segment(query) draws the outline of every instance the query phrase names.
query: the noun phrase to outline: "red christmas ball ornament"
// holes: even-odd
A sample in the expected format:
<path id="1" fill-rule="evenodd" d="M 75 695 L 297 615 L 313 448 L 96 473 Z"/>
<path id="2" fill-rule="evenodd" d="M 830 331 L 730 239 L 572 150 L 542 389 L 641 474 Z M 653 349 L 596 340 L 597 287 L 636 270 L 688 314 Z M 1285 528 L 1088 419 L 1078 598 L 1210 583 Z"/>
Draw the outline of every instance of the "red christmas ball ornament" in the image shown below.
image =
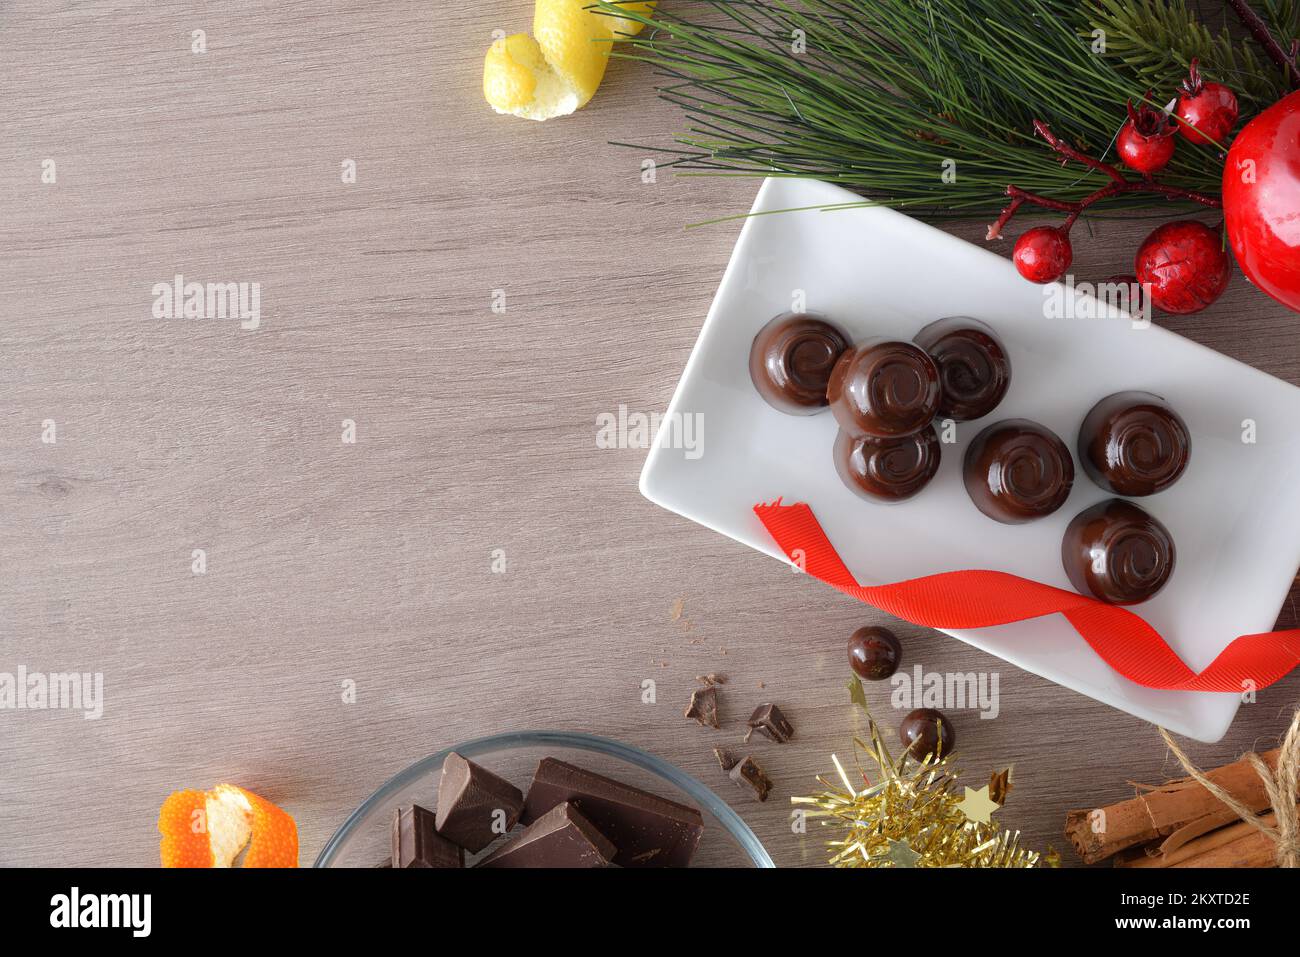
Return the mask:
<path id="1" fill-rule="evenodd" d="M 1237 134 L 1225 162 L 1222 185 L 1226 231 L 1229 243 L 1243 272 L 1251 282 L 1281 304 L 1300 313 L 1300 92 L 1293 92 L 1255 117 Z"/>
<path id="2" fill-rule="evenodd" d="M 1072 262 L 1072 248 L 1067 234 L 1062 228 L 1048 226 L 1037 226 L 1028 230 L 1017 239 L 1013 252 L 1013 260 L 1019 273 L 1029 281 L 1042 284 L 1054 282 L 1062 277 Z"/>
<path id="3" fill-rule="evenodd" d="M 1205 143 L 1224 144 L 1239 116 L 1239 105 L 1233 90 L 1222 84 L 1203 81 L 1199 74 L 1197 61 L 1194 57 L 1190 65 L 1188 77 L 1183 81 L 1183 91 L 1178 98 L 1174 113 L 1183 121 L 1178 128 L 1179 133 L 1191 143 Z"/>
<path id="4" fill-rule="evenodd" d="M 1117 152 L 1122 162 L 1131 169 L 1144 174 L 1154 173 L 1165 167 L 1174 154 L 1176 126 L 1161 112 L 1142 102 L 1136 109 L 1130 100 L 1128 104 L 1128 118 L 1117 137 Z"/>
<path id="5" fill-rule="evenodd" d="M 1182 220 L 1163 224 L 1154 230 L 1141 245 L 1135 257 L 1135 271 L 1138 281 L 1149 286 L 1151 303 L 1166 313 L 1187 314 L 1198 312 L 1216 301 L 1226 288 L 1230 277 L 1231 261 L 1223 247 L 1221 233 L 1196 221 Z"/>

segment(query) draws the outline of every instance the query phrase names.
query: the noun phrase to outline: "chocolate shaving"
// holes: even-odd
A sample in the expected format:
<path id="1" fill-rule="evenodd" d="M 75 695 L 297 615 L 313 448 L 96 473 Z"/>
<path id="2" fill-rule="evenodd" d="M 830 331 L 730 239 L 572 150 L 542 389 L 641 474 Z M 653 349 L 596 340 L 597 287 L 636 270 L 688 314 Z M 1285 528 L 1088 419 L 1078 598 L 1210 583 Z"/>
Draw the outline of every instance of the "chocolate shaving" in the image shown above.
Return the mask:
<path id="1" fill-rule="evenodd" d="M 727 679 L 725 675 L 717 673 L 710 673 L 697 676 L 696 680 L 706 686 L 722 685 L 727 683 Z"/>
<path id="2" fill-rule="evenodd" d="M 721 748 L 714 748 L 713 752 L 721 768 L 725 772 L 729 772 L 739 761 L 729 750 Z"/>
<path id="3" fill-rule="evenodd" d="M 729 771 L 729 778 L 738 785 L 745 785 L 751 788 L 760 802 L 765 801 L 772 787 L 772 783 L 763 770 L 752 757 L 747 755 Z"/>
<path id="4" fill-rule="evenodd" d="M 779 707 L 770 703 L 765 703 L 758 706 L 749 719 L 748 724 L 749 729 L 744 740 L 748 742 L 754 731 L 758 731 L 777 743 L 785 743 L 793 737 L 794 729 Z"/>
<path id="5" fill-rule="evenodd" d="M 690 703 L 684 713 L 684 717 L 694 719 L 702 726 L 719 729 L 717 697 L 717 692 L 714 686 L 710 685 L 693 691 Z"/>

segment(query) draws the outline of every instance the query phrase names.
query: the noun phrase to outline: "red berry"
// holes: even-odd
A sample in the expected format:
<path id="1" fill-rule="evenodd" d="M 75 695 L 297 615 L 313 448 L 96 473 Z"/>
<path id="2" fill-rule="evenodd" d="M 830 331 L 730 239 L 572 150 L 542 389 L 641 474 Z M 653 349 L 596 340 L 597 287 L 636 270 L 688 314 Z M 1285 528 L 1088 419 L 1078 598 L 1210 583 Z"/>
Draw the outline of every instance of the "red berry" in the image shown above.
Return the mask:
<path id="1" fill-rule="evenodd" d="M 1117 138 L 1117 151 L 1123 163 L 1132 169 L 1144 174 L 1151 174 L 1163 168 L 1173 156 L 1175 145 L 1174 134 L 1176 129 L 1163 113 L 1142 102 L 1136 109 L 1130 101 L 1128 105 L 1129 118 L 1125 123 Z"/>
<path id="2" fill-rule="evenodd" d="M 1062 277 L 1072 262 L 1072 248 L 1068 236 L 1062 228 L 1048 226 L 1038 226 L 1028 230 L 1017 239 L 1013 252 L 1013 260 L 1019 273 L 1028 280 L 1042 284 L 1054 282 Z"/>
<path id="3" fill-rule="evenodd" d="M 1193 59 L 1174 112 L 1184 122 L 1178 125 L 1180 134 L 1190 142 L 1224 145 L 1226 138 L 1235 125 L 1239 116 L 1239 105 L 1233 90 L 1222 84 L 1202 81 L 1197 68 L 1197 60 Z"/>
<path id="4" fill-rule="evenodd" d="M 1154 230 L 1141 245 L 1135 257 L 1135 272 L 1140 283 L 1149 284 L 1151 303 L 1166 313 L 1187 314 L 1198 312 L 1213 303 L 1224 292 L 1230 277 L 1230 259 L 1223 245 L 1222 233 L 1199 222 L 1186 220 L 1166 223 Z"/>

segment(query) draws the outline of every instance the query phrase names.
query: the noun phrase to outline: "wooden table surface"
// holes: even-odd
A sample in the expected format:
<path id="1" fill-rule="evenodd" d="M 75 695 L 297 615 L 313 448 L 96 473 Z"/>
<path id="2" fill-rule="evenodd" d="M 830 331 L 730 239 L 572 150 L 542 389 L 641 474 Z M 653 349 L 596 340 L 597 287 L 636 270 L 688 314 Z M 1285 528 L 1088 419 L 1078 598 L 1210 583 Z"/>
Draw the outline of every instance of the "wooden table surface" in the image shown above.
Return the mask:
<path id="1" fill-rule="evenodd" d="M 157 861 L 156 809 L 170 789 L 237 782 L 283 805 L 298 818 L 305 864 L 352 809 L 390 774 L 430 751 L 489 732 L 552 726 L 601 733 L 644 746 L 713 784 L 744 816 L 782 865 L 817 863 L 820 850 L 790 834 L 788 796 L 808 790 L 860 723 L 845 694 L 847 634 L 884 616 L 641 499 L 636 486 L 645 451 L 596 448 L 597 415 L 665 408 L 741 226 L 682 227 L 748 208 L 756 180 L 641 179 L 643 153 L 609 141 L 663 144 L 682 123 L 639 64 L 616 63 L 589 109 L 546 125 L 497 116 L 481 102 L 481 59 L 494 29 L 527 29 L 532 6 L 524 0 L 453 6 L 407 0 L 182 3 L 147 0 L 5 0 L 0 14 L 0 670 L 103 672 L 104 716 L 93 722 L 72 711 L 0 710 L 0 864 L 148 865 Z M 1060 845 L 1065 811 L 1122 797 L 1126 780 L 1159 781 L 1175 768 L 1152 726 L 936 634 L 902 624 L 907 659 L 938 671 L 998 671 L 1002 711 L 995 721 L 955 712 L 969 784 L 1011 762 L 1019 783 L 1002 818 L 1035 845 Z M 1297 319 L 1236 278 L 1224 299 L 1206 314 L 1169 323 L 1179 333 L 1298 384 Z M 755 747 L 778 787 L 762 806 L 720 777 L 709 748 L 740 739 L 739 718 L 762 699 L 781 703 L 798 729 L 795 743 Z M 196 281 L 261 283 L 261 326 L 152 318 L 153 286 L 179 273 Z M 1189 749 L 1206 766 L 1273 742 L 1299 696 L 1296 674 L 1245 706 L 1224 742 Z M 1121 273 L 1150 222 L 1107 222 L 1078 237 L 1078 275 Z M 725 671 L 726 730 L 699 730 L 681 717 L 696 674 Z M 884 687 L 868 689 L 884 724 L 897 724 Z M 643 679 L 657 681 L 657 704 L 641 703 Z M 978 242 L 980 222 L 950 228 Z M 194 30 L 204 30 L 207 52 L 192 52 Z"/>

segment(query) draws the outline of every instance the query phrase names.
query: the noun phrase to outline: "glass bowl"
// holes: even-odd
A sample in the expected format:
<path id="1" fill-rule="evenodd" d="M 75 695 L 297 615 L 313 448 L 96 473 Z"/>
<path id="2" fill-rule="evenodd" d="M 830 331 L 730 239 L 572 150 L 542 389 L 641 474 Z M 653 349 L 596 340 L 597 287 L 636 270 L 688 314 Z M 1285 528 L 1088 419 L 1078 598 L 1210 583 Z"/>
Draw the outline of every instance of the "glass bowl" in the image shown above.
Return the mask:
<path id="1" fill-rule="evenodd" d="M 412 764 L 385 783 L 347 818 L 318 855 L 314 867 L 374 867 L 389 858 L 392 813 L 397 806 L 418 803 L 432 810 L 436 803 L 438 778 L 445 757 L 453 750 L 514 784 L 525 792 L 540 759 L 549 755 L 700 810 L 705 828 L 692 867 L 774 867 L 772 860 L 749 826 L 721 799 L 697 779 L 649 753 L 619 741 L 582 733 L 558 731 L 522 731 L 474 739 L 435 753 Z M 467 866 L 493 849 L 494 844 L 479 854 L 465 857 Z"/>

